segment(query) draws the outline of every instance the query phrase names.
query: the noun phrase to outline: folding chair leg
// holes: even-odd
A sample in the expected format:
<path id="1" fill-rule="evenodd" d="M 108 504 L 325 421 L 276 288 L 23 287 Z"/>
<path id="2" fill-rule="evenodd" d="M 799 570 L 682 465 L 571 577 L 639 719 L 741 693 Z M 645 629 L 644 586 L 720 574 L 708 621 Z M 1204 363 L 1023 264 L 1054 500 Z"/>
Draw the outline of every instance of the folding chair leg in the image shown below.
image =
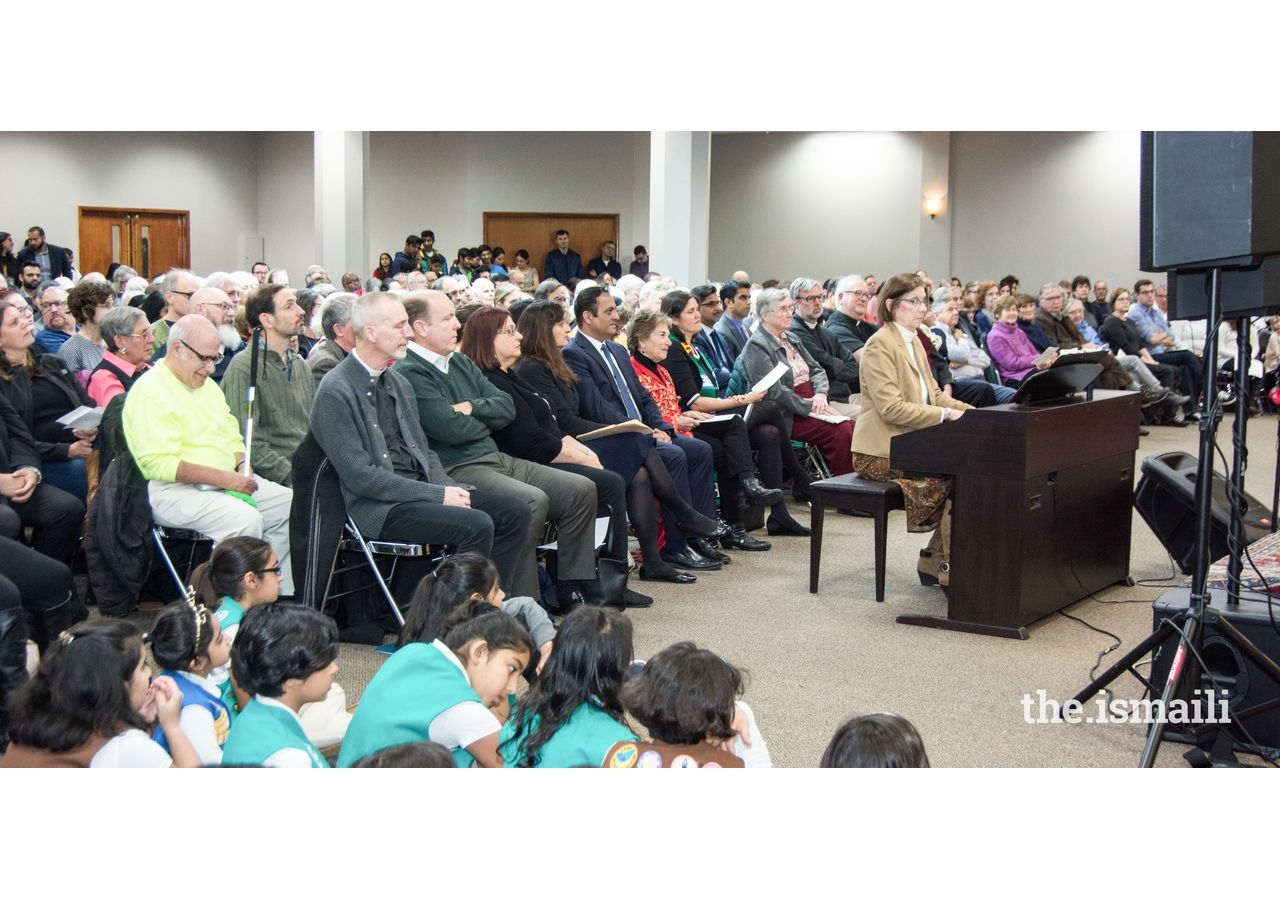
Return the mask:
<path id="1" fill-rule="evenodd" d="M 153 527 L 152 531 L 153 539 L 159 553 L 171 575 L 181 597 L 185 598 L 191 593 L 179 575 L 164 545 L 160 527 Z"/>
<path id="2" fill-rule="evenodd" d="M 362 552 L 372 570 L 379 587 L 399 625 L 403 626 L 405 621 L 389 588 L 387 580 L 383 578 L 368 544 L 360 533 L 353 520 L 348 516 L 347 523 L 356 537 Z"/>

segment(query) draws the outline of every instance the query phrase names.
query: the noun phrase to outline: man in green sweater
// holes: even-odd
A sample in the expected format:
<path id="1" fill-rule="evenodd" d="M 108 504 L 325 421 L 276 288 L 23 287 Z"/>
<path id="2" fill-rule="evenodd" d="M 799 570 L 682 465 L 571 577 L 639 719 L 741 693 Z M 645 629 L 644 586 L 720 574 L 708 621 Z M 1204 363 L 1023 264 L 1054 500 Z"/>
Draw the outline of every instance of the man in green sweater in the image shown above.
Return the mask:
<path id="1" fill-rule="evenodd" d="M 460 327 L 451 300 L 440 291 L 419 291 L 403 298 L 413 333 L 406 356 L 393 367 L 412 384 L 422 428 L 451 478 L 524 500 L 531 508 L 531 529 L 516 567 L 512 595 L 537 597 L 536 548 L 548 518 L 557 525 L 559 594 L 572 601 L 575 591 L 585 601 L 599 605 L 603 600 L 595 565 L 594 524 L 597 505 L 595 486 L 588 478 L 500 453 L 490 433 L 512 422 L 516 412 L 511 397 L 494 387 L 471 360 L 455 351 Z"/>
<path id="2" fill-rule="evenodd" d="M 316 380 L 302 358 L 291 346 L 291 341 L 302 329 L 305 313 L 297 304 L 295 291 L 281 284 L 264 284 L 253 290 L 246 301 L 246 317 L 251 328 L 261 327 L 263 343 L 259 344 L 251 455 L 253 469 L 272 481 L 292 487 L 292 458 L 307 433 Z M 243 432 L 248 414 L 247 388 L 250 383 L 252 348 L 247 347 L 230 362 L 221 384 L 228 405 Z"/>

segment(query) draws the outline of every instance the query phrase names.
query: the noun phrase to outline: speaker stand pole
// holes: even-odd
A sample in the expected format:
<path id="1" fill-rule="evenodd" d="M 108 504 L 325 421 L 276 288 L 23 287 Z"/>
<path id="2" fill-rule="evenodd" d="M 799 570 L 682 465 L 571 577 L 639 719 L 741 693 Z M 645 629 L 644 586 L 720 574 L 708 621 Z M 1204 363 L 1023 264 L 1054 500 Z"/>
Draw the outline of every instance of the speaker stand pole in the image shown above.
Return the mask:
<path id="1" fill-rule="evenodd" d="M 1244 473 L 1247 466 L 1248 451 L 1246 444 L 1249 401 L 1247 389 L 1251 353 L 1248 318 L 1235 320 L 1236 334 L 1236 352 L 1234 382 L 1236 399 L 1233 432 L 1233 454 L 1230 481 L 1232 488 L 1228 493 L 1230 515 L 1228 536 L 1227 607 L 1238 608 L 1240 599 L 1243 549 L 1246 539 L 1244 524 L 1246 505 L 1244 501 Z M 1216 395 L 1216 380 L 1213 390 Z"/>

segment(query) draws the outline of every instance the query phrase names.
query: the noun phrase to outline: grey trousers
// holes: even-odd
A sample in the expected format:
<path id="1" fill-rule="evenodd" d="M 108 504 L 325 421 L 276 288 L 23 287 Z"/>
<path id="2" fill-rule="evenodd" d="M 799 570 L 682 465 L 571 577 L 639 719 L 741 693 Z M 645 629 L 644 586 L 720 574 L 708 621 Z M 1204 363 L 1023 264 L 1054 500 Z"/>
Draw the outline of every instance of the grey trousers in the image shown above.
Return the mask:
<path id="1" fill-rule="evenodd" d="M 594 528 L 597 501 L 595 485 L 585 477 L 503 454 L 498 453 L 449 468 L 449 474 L 456 482 L 473 484 L 479 490 L 505 494 L 522 500 L 529 505 L 531 512 L 529 533 L 516 567 L 511 593 L 516 596 L 539 597 L 536 567 L 536 548 L 543 533 L 545 522 L 549 520 L 557 525 L 558 572 L 560 579 L 590 581 L 596 579 Z"/>

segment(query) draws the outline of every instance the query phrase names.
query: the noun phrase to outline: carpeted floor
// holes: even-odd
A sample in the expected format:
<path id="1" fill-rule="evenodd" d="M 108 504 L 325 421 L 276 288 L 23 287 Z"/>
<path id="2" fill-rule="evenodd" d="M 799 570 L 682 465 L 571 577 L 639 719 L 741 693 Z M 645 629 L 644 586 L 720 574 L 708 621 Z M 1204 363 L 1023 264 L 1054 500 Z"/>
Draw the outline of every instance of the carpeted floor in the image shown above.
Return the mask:
<path id="1" fill-rule="evenodd" d="M 734 554 L 734 563 L 687 586 L 634 582 L 632 586 L 655 597 L 654 607 L 629 613 L 636 625 L 636 656 L 646 658 L 673 641 L 688 640 L 712 648 L 747 672 L 746 700 L 753 706 L 777 767 L 815 767 L 833 731 L 851 715 L 886 710 L 907 716 L 919 729 L 934 767 L 1126 767 L 1138 762 L 1146 728 L 1135 724 L 1027 724 L 1021 698 L 1042 689 L 1048 697 L 1064 701 L 1087 683 L 1098 655 L 1113 640 L 1057 613 L 1029 626 L 1030 640 L 1020 641 L 900 625 L 893 620 L 903 612 L 946 613 L 941 589 L 919 586 L 914 563 L 925 536 L 907 534 L 901 511 L 890 515 L 886 603 L 874 603 L 872 521 L 828 513 L 820 593 L 807 593 L 808 538 L 774 538 L 771 552 Z M 1164 549 L 1135 511 L 1131 549 L 1131 577 L 1156 584 L 1111 588 L 1065 611 L 1122 638 L 1121 650 L 1104 659 L 1104 668 L 1152 631 L 1151 603 L 1167 586 L 1182 582 Z M 1249 442 L 1255 466 L 1245 489 L 1269 504 L 1276 461 L 1275 419 L 1254 419 Z M 364 646 L 343 645 L 338 679 L 354 703 L 385 657 Z M 1141 442 L 1137 460 L 1171 449 L 1196 453 L 1197 428 L 1154 428 Z M 1185 767 L 1182 745 L 1165 743 L 1156 764 Z M 1136 699 L 1143 696 L 1138 682 L 1127 674 L 1115 684 L 1116 697 Z M 1219 444 L 1230 458 L 1230 417 L 1219 431 Z M 796 504 L 792 512 L 807 523 L 808 507 Z"/>

